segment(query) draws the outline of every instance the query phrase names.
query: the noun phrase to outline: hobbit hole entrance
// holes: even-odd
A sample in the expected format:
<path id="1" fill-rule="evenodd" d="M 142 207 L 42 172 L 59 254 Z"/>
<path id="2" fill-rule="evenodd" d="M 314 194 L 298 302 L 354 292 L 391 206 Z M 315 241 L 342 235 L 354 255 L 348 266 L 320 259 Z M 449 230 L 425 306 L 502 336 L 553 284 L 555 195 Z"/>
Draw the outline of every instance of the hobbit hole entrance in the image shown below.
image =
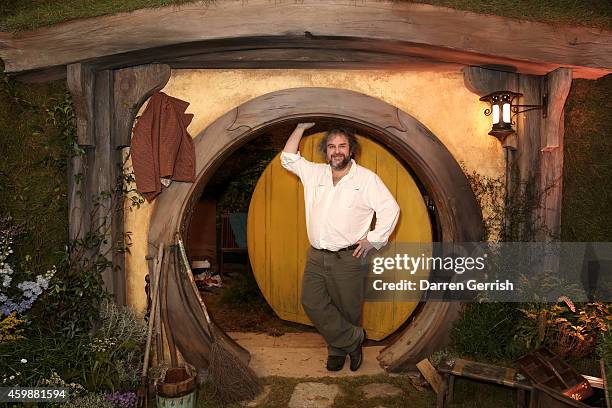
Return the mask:
<path id="1" fill-rule="evenodd" d="M 302 187 L 298 179 L 280 167 L 279 155 L 297 120 L 290 123 L 274 126 L 239 148 L 221 164 L 209 181 L 194 208 L 189 227 L 188 240 L 190 259 L 202 295 L 220 326 L 227 331 L 261 331 L 275 335 L 288 331 L 314 331 L 301 306 L 299 296 L 306 251 L 309 245 L 306 235 Z M 431 242 L 438 239 L 434 206 L 424 188 L 406 164 L 361 129 L 357 134 L 362 150 L 356 161 L 375 172 L 381 177 L 400 205 L 401 211 L 400 220 L 387 248 L 393 248 L 396 242 Z M 415 312 L 418 304 L 393 300 L 385 302 L 365 302 L 363 322 L 371 340 L 382 340 L 402 328 Z M 300 148 L 302 155 L 309 160 L 323 162 L 323 158 L 316 150 L 325 130 L 333 124 L 323 118 L 310 135 L 303 138 Z M 349 121 L 335 120 L 333 125 L 352 126 Z"/>
<path id="2" fill-rule="evenodd" d="M 482 235 L 482 219 L 480 209 L 463 171 L 443 143 L 425 126 L 409 114 L 381 100 L 358 92 L 332 88 L 307 87 L 286 89 L 265 94 L 245 102 L 215 120 L 194 138 L 197 161 L 196 183 L 173 183 L 166 192 L 158 197 L 150 219 L 148 235 L 150 253 L 162 243 L 173 243 L 177 231 L 186 239 L 196 203 L 217 170 L 221 169 L 236 150 L 252 141 L 256 143 L 266 132 L 285 126 L 277 150 L 283 146 L 287 137 L 298 121 L 311 121 L 321 125 L 322 129 L 312 129 L 314 133 L 327 129 L 330 123 L 351 125 L 358 134 L 365 135 L 391 151 L 413 172 L 410 176 L 422 183 L 431 203 L 435 204 L 435 227 L 431 229 L 432 239 L 461 242 L 478 241 Z M 398 328 L 393 336 L 389 336 L 378 357 L 381 366 L 393 372 L 411 366 L 429 354 L 446 340 L 451 326 L 459 311 L 459 306 L 455 303 L 425 301 L 419 304 L 418 313 L 413 314 L 407 323 Z M 210 345 L 209 328 L 202 310 L 201 297 L 191 283 L 170 265 L 171 277 L 167 291 L 168 312 L 177 346 L 186 359 L 199 367 L 207 367 Z M 244 359 L 248 360 L 249 353 L 221 329 L 222 339 Z M 421 197 L 421 204 L 427 214 L 427 206 Z"/>

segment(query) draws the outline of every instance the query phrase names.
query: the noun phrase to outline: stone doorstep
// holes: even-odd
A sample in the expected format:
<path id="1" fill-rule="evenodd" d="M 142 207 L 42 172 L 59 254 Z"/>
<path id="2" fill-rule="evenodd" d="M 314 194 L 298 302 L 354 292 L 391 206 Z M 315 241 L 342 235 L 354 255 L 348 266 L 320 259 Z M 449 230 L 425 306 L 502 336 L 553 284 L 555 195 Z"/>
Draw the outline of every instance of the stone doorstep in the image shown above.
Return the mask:
<path id="1" fill-rule="evenodd" d="M 334 404 L 335 398 L 341 394 L 341 387 L 336 384 L 327 384 L 315 382 L 306 382 L 297 384 L 293 392 L 288 405 L 289 408 L 323 408 L 330 407 Z"/>
<path id="2" fill-rule="evenodd" d="M 327 348 L 321 336 L 317 333 L 290 333 L 277 337 L 256 333 L 241 333 L 233 332 L 228 334 L 242 346 L 250 352 L 252 357 L 250 365 L 257 375 L 262 377 L 271 376 L 277 376 L 293 378 L 313 378 L 330 376 L 335 377 L 385 374 L 384 370 L 379 364 L 377 358 L 383 346 L 364 347 L 364 362 L 358 371 L 354 372 L 350 371 L 348 356 L 343 370 L 336 372 L 330 372 L 326 370 Z"/>
<path id="3" fill-rule="evenodd" d="M 355 372 L 350 371 L 348 356 L 342 371 L 332 372 L 326 370 L 327 347 L 315 348 L 301 348 L 247 347 L 252 357 L 250 366 L 258 376 L 264 377 L 269 376 L 276 376 L 296 378 L 340 377 L 385 374 L 384 370 L 379 364 L 377 358 L 383 346 L 363 348 L 364 360 L 360 369 Z"/>
<path id="4" fill-rule="evenodd" d="M 327 347 L 322 337 L 317 333 L 287 333 L 281 336 L 273 336 L 263 333 L 241 332 L 227 332 L 229 336 L 240 344 L 246 344 L 252 347 L 270 347 L 289 348 L 293 347 L 306 348 L 314 348 Z"/>

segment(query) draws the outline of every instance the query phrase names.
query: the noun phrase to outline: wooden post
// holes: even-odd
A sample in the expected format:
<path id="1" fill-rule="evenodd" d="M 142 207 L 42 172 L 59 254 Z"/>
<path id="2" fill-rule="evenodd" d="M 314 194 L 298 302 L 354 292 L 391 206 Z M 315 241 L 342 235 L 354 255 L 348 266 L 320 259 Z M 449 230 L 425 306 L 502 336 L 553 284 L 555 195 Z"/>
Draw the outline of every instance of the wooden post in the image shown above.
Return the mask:
<path id="1" fill-rule="evenodd" d="M 507 90 L 524 94 L 519 103 L 525 105 L 541 105 L 546 97 L 548 105 L 546 110 L 534 110 L 518 114 L 515 118 L 516 142 L 515 151 L 507 151 L 506 182 L 507 205 L 512 206 L 520 202 L 525 195 L 531 195 L 539 200 L 538 207 L 534 209 L 531 219 L 526 219 L 518 228 L 513 230 L 510 238 L 516 240 L 534 240 L 543 241 L 560 236 L 561 197 L 563 154 L 563 107 L 571 86 L 572 74 L 571 69 L 559 68 L 545 76 L 507 73 L 476 67 L 464 68 L 464 79 L 466 87 L 480 96 L 499 90 Z M 535 190 L 530 190 L 530 186 L 535 186 Z M 510 147 L 508 143 L 503 147 Z"/>
<path id="2" fill-rule="evenodd" d="M 95 80 L 95 76 L 90 67 L 84 64 L 78 63 L 67 66 L 67 85 L 72 95 L 77 125 L 77 146 L 84 150 L 84 154 L 69 158 L 68 183 L 69 217 L 69 239 L 75 239 L 81 237 L 89 228 L 89 219 L 87 215 L 91 212 L 90 203 L 85 194 L 89 187 L 86 175 L 88 163 L 91 158 L 91 149 L 96 147 L 93 135 L 94 117 L 93 100 Z"/>
<path id="3" fill-rule="evenodd" d="M 541 143 L 539 188 L 543 193 L 542 202 L 539 217 L 546 229 L 540 232 L 539 240 L 547 241 L 560 238 L 561 225 L 562 182 L 563 168 L 564 107 L 572 82 L 572 70 L 567 68 L 559 68 L 548 74 L 545 79 L 545 92 L 548 98 L 548 105 L 546 117 L 542 120 L 540 130 Z"/>
<path id="4" fill-rule="evenodd" d="M 67 66 L 67 82 L 74 101 L 77 124 L 78 147 L 85 150 L 85 154 L 71 158 L 69 170 L 70 239 L 82 237 L 87 231 L 94 230 L 108 235 L 92 257 L 100 253 L 112 258 L 113 269 L 103 272 L 103 278 L 106 289 L 113 294 L 117 303 L 123 305 L 127 303 L 124 254 L 117 250 L 117 245 L 124 240 L 123 211 L 123 197 L 116 194 L 117 183 L 120 182 L 122 158 L 121 148 L 129 145 L 134 118 L 139 108 L 150 95 L 164 86 L 170 77 L 170 68 L 165 65 L 147 65 L 113 71 L 109 70 L 97 70 L 90 65 L 79 63 Z"/>

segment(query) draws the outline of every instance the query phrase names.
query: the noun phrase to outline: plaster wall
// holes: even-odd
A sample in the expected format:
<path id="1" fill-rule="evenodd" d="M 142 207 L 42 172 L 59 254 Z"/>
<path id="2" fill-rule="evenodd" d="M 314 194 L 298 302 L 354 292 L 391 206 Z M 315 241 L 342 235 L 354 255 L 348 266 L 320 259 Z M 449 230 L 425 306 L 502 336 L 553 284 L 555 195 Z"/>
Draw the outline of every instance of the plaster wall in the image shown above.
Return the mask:
<path id="1" fill-rule="evenodd" d="M 468 172 L 475 172 L 488 177 L 502 177 L 504 173 L 504 152 L 499 141 L 487 134 L 490 128 L 490 119 L 483 115 L 486 104 L 479 101 L 478 96 L 465 89 L 462 73 L 458 71 L 440 72 L 389 70 L 348 71 L 344 70 L 174 70 L 168 83 L 162 91 L 170 95 L 191 102 L 187 112 L 195 115 L 188 129 L 191 135 L 195 137 L 217 118 L 239 105 L 261 95 L 278 90 L 300 87 L 326 87 L 352 90 L 378 98 L 413 116 L 433 132 Z M 144 278 L 147 272 L 147 263 L 145 259 L 147 248 L 147 235 L 153 203 L 125 212 L 126 231 L 132 232 L 132 245 L 126 257 L 126 268 L 128 303 L 139 310 L 145 309 Z"/>

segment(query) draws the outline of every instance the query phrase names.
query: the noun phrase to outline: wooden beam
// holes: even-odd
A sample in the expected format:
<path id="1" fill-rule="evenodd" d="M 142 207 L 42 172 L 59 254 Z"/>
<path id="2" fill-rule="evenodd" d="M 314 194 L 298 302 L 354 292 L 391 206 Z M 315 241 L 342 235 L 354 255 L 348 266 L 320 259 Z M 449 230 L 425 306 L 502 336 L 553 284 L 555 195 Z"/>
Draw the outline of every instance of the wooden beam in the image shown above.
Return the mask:
<path id="1" fill-rule="evenodd" d="M 422 375 L 427 381 L 429 383 L 436 394 L 440 393 L 442 386 L 442 379 L 440 375 L 430 361 L 426 358 L 417 363 L 416 366 Z"/>
<path id="2" fill-rule="evenodd" d="M 67 85 L 73 99 L 77 128 L 77 146 L 82 149 L 83 155 L 74 155 L 69 159 L 68 180 L 69 224 L 69 239 L 82 238 L 90 228 L 91 201 L 89 197 L 90 181 L 88 177 L 88 169 L 94 157 L 95 142 L 94 131 L 94 97 L 95 75 L 90 66 L 79 63 L 67 66 Z"/>
<path id="3" fill-rule="evenodd" d="M 117 155 L 110 145 L 109 131 L 112 119 L 112 93 L 113 83 L 112 72 L 105 70 L 96 73 L 93 102 L 95 119 L 93 130 L 95 141 L 95 147 L 93 159 L 86 170 L 85 176 L 88 180 L 86 199 L 93 201 L 93 205 L 98 207 L 92 213 L 84 215 L 91 217 L 90 221 L 93 229 L 104 235 L 105 240 L 100 243 L 99 252 L 108 259 L 115 261 L 113 231 L 112 232 L 113 218 L 120 212 L 115 210 L 112 195 L 115 189 L 115 177 L 117 173 L 115 169 Z M 116 271 L 110 268 L 106 268 L 101 273 L 105 286 L 109 293 L 113 294 L 118 304 L 125 305 L 125 283 L 115 278 Z"/>
<path id="4" fill-rule="evenodd" d="M 548 105 L 546 113 L 546 120 L 542 122 L 542 146 L 546 149 L 556 148 L 560 146 L 563 133 L 563 126 L 562 117 L 565 104 L 572 82 L 572 70 L 561 68 L 552 72 L 546 76 L 546 88 L 545 93 L 548 99 Z"/>
<path id="5" fill-rule="evenodd" d="M 548 106 L 546 118 L 542 119 L 540 133 L 541 141 L 540 176 L 539 190 L 543 192 L 540 216 L 541 223 L 547 228 L 540 233 L 542 240 L 559 239 L 561 230 L 562 179 L 563 173 L 563 145 L 564 123 L 564 106 L 572 84 L 572 70 L 564 68 L 560 68 L 546 76 L 546 93 L 548 97 Z"/>
<path id="6" fill-rule="evenodd" d="M 612 32 L 588 28 L 555 26 L 420 4 L 404 2 L 366 0 L 357 4 L 352 1 L 308 0 L 297 2 L 280 2 L 272 4 L 266 0 L 252 0 L 248 2 L 229 1 L 170 6 L 71 22 L 27 32 L 0 33 L 0 57 L 4 60 L 6 72 L 13 73 L 41 70 L 123 54 L 144 50 L 212 40 L 304 36 L 310 39 L 325 38 L 350 38 L 387 44 L 413 45 L 434 55 L 443 52 L 446 58 L 459 58 L 449 61 L 473 66 L 475 56 L 518 61 L 529 66 L 548 63 L 550 70 L 560 66 L 572 67 L 576 77 L 595 78 L 612 72 Z M 131 65 L 145 63 L 137 58 L 132 58 Z"/>
<path id="7" fill-rule="evenodd" d="M 136 115 L 142 105 L 153 93 L 162 89 L 166 84 L 170 78 L 171 70 L 169 66 L 161 64 L 152 64 L 127 68 L 114 71 L 114 118 L 112 126 L 112 139 L 111 143 L 114 149 L 118 149 L 129 146 L 133 126 Z"/>
<path id="8" fill-rule="evenodd" d="M 163 59 L 173 68 L 182 69 L 210 68 L 219 69 L 308 69 L 333 69 L 337 68 L 346 69 L 410 69 L 415 70 L 442 71 L 459 70 L 462 65 L 420 56 L 393 54 L 370 50 L 365 51 L 356 49 L 298 48 L 296 43 L 296 48 L 273 48 L 234 50 L 198 54 L 184 57 Z"/>
<path id="9" fill-rule="evenodd" d="M 91 67 L 81 63 L 67 65 L 67 86 L 71 93 L 73 100 L 75 112 L 77 128 L 77 141 L 80 146 L 94 146 L 94 106 L 93 108 L 94 99 L 95 73 Z"/>

